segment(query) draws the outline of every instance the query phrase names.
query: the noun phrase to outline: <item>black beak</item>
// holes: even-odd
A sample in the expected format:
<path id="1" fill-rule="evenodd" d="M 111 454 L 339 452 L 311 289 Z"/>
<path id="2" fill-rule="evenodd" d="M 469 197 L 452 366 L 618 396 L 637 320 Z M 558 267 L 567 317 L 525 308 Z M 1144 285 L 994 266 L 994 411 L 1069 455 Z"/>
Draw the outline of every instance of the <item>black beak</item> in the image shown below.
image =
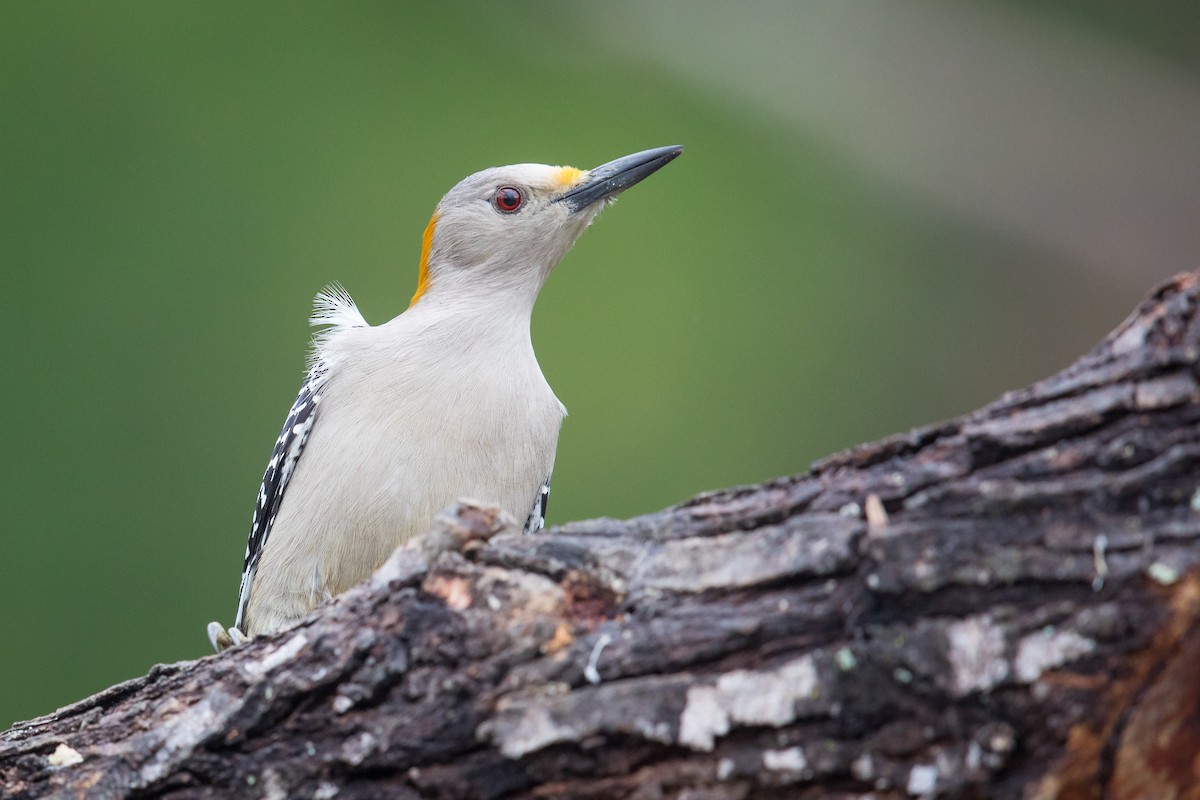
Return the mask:
<path id="1" fill-rule="evenodd" d="M 557 201 L 567 203 L 573 213 L 597 202 L 614 196 L 652 174 L 682 153 L 683 147 L 676 145 L 647 150 L 623 157 L 589 170 L 587 181 L 558 197 Z"/>

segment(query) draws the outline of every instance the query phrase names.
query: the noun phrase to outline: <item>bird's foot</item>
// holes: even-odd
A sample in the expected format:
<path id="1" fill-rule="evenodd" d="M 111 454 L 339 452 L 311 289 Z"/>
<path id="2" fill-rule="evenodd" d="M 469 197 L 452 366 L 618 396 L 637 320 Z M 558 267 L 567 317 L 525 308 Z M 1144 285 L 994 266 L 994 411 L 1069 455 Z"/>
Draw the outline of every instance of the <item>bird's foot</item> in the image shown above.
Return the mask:
<path id="1" fill-rule="evenodd" d="M 220 653 L 227 649 L 242 644 L 250 639 L 236 627 L 225 628 L 218 622 L 209 622 L 207 629 L 208 636 L 215 652 Z"/>

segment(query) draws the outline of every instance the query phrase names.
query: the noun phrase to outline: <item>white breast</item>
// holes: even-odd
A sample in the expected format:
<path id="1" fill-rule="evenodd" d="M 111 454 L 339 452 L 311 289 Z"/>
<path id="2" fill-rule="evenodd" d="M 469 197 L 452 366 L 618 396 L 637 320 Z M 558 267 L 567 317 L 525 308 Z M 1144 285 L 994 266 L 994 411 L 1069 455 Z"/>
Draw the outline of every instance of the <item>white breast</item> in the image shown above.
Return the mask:
<path id="1" fill-rule="evenodd" d="M 253 627 L 272 624 L 268 617 L 294 618 L 367 577 L 400 543 L 428 528 L 435 513 L 460 497 L 501 505 L 521 523 L 551 470 L 564 410 L 543 377 L 528 339 L 528 329 L 498 321 L 481 337 L 477 320 L 467 336 L 443 320 L 434 325 L 411 311 L 384 326 L 338 329 L 321 346 L 331 372 L 310 438 L 286 492 L 260 563 L 249 614 Z M 258 598 L 269 598 L 278 608 L 256 608 Z"/>

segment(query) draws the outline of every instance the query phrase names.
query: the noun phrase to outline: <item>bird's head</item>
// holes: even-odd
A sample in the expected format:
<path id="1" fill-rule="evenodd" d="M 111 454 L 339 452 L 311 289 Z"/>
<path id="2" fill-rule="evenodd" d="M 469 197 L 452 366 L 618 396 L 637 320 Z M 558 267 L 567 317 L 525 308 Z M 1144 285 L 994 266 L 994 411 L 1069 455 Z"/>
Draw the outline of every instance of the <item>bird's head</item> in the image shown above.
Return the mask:
<path id="1" fill-rule="evenodd" d="M 487 169 L 463 179 L 442 198 L 424 233 L 418 286 L 412 305 L 427 296 L 482 297 L 514 293 L 528 300 L 530 307 L 547 276 L 604 206 L 621 192 L 665 165 L 681 153 L 683 147 L 671 146 L 636 153 L 585 171 L 572 167 L 524 164 Z"/>

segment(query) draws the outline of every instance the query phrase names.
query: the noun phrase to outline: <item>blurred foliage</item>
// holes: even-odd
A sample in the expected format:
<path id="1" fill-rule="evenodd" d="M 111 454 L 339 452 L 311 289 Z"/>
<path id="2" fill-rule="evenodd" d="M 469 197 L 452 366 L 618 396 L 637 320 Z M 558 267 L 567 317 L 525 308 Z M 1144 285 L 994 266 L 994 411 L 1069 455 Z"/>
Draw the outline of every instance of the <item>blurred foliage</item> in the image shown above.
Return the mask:
<path id="1" fill-rule="evenodd" d="M 1142 3 L 1135 0 L 1057 0 L 1047 3 L 1042 0 L 1011 0 L 1013 5 L 1043 15 L 1054 15 L 1066 22 L 1111 38 L 1129 43 L 1190 70 L 1200 72 L 1200 49 L 1197 45 L 1197 37 L 1200 30 L 1200 5 L 1189 0 L 1176 0 Z"/>
<path id="2" fill-rule="evenodd" d="M 205 622 L 232 619 L 245 536 L 261 471 L 302 373 L 310 298 L 327 281 L 343 282 L 376 324 L 403 310 L 415 284 L 421 230 L 435 202 L 459 177 L 490 165 L 530 161 L 588 166 L 643 148 L 682 142 L 685 155 L 622 199 L 587 233 L 545 289 L 534 319 L 534 338 L 544 371 L 570 411 L 560 445 L 549 521 L 650 512 L 702 490 L 804 471 L 811 460 L 856 443 L 965 411 L 1066 364 L 1115 324 L 1137 299 L 1137 291 L 1096 280 L 1047 250 L 952 216 L 849 162 L 749 104 L 636 58 L 611 52 L 563 4 L 81 3 L 41 2 L 0 5 L 0 255 L 4 263 L 3 521 L 0 725 L 45 712 L 163 662 L 206 654 Z M 1139 28 L 1133 46 L 1172 49 L 1176 30 L 1159 42 Z M 1109 35 L 1120 36 L 1132 13 L 1104 15 Z M 1081 13 L 1085 3 L 1063 2 L 1064 13 Z"/>

